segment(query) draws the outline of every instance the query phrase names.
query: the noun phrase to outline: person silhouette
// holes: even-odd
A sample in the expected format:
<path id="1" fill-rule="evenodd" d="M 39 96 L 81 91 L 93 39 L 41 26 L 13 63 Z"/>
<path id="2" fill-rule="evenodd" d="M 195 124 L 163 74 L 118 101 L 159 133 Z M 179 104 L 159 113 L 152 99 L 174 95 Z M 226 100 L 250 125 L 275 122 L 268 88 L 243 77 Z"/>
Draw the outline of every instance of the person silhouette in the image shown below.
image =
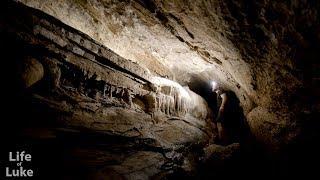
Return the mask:
<path id="1" fill-rule="evenodd" d="M 212 92 L 216 93 L 217 97 L 217 106 L 218 110 L 217 115 L 215 120 L 216 122 L 218 133 L 218 140 L 220 144 L 226 145 L 235 142 L 239 142 L 240 135 L 241 121 L 241 109 L 239 105 L 239 101 L 235 94 L 231 91 L 226 90 L 219 86 L 217 83 L 213 82 L 212 85 Z"/>

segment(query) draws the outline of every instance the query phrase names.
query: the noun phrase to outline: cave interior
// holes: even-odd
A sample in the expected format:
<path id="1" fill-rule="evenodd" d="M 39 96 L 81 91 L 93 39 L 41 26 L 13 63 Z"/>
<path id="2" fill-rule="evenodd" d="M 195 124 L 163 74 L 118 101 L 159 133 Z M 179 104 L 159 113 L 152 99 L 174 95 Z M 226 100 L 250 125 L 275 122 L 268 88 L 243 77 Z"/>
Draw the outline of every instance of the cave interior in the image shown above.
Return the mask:
<path id="1" fill-rule="evenodd" d="M 315 0 L 294 0 L 290 1 L 248 0 L 177 0 L 171 1 L 157 0 L 6 0 L 1 2 L 0 23 L 2 66 L 2 88 L 1 163 L 1 167 L 12 166 L 8 160 L 8 152 L 25 151 L 32 154 L 32 163 L 25 163 L 24 167 L 34 169 L 34 178 L 45 179 L 186 179 L 243 178 L 310 177 L 319 176 L 317 166 L 312 164 L 319 162 L 320 125 L 319 120 L 320 98 L 320 2 Z M 213 80 L 230 92 L 235 103 L 231 116 L 237 127 L 236 140 L 225 144 L 219 142 L 216 118 L 218 114 L 217 94 L 211 90 L 210 84 Z"/>

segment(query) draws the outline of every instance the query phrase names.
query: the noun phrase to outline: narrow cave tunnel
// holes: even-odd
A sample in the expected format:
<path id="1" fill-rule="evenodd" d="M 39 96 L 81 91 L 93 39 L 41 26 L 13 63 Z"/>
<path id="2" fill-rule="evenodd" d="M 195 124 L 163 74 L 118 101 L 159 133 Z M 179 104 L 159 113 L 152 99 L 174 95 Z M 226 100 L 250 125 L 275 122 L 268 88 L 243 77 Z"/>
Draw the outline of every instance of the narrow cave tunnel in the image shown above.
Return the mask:
<path id="1" fill-rule="evenodd" d="M 46 0 L 6 0 L 1 3 L 0 33 L 1 37 L 2 71 L 2 94 L 1 156 L 0 160 L 1 178 L 28 176 L 37 179 L 180 179 L 249 178 L 308 177 L 317 176 L 317 167 L 312 165 L 320 160 L 318 144 L 320 136 L 319 111 L 320 66 L 319 62 L 320 42 L 320 2 L 299 0 L 286 2 L 229 0 L 177 0 L 173 1 L 151 0 Z M 228 143 L 222 143 L 218 120 L 222 94 L 212 91 L 211 81 L 217 82 L 230 103 L 223 118 L 232 120 L 232 126 L 223 120 L 225 131 L 231 133 Z M 26 172 L 13 174 L 18 170 Z M 18 156 L 11 157 L 12 153 Z"/>

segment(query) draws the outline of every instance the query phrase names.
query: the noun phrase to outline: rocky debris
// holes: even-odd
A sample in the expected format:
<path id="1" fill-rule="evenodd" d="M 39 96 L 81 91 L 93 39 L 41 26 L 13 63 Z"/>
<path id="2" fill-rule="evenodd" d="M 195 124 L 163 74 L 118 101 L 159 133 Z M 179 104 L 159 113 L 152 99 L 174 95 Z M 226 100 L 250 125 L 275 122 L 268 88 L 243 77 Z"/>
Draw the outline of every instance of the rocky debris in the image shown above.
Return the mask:
<path id="1" fill-rule="evenodd" d="M 141 151 L 126 158 L 123 163 L 113 166 L 109 167 L 112 169 L 123 176 L 127 179 L 149 179 L 162 171 L 162 166 L 164 166 L 166 162 L 166 160 L 163 156 L 162 154 L 158 153 Z"/>
<path id="2" fill-rule="evenodd" d="M 226 146 L 223 146 L 215 144 L 209 145 L 208 147 L 204 148 L 204 161 L 223 162 L 229 159 L 231 159 L 238 154 L 239 154 L 240 150 L 240 144 L 238 143 L 234 143 Z"/>
<path id="3" fill-rule="evenodd" d="M 227 179 L 231 178 L 248 177 L 243 175 L 248 173 L 246 168 L 247 164 L 245 161 L 241 161 L 240 156 L 241 158 L 240 151 L 240 143 L 234 143 L 227 146 L 223 146 L 215 144 L 212 144 L 205 148 L 204 149 L 204 155 L 200 162 L 202 162 L 199 167 L 199 171 L 198 176 L 199 179 L 206 179 L 223 178 L 227 178 Z M 250 173 L 255 173 L 254 171 Z"/>

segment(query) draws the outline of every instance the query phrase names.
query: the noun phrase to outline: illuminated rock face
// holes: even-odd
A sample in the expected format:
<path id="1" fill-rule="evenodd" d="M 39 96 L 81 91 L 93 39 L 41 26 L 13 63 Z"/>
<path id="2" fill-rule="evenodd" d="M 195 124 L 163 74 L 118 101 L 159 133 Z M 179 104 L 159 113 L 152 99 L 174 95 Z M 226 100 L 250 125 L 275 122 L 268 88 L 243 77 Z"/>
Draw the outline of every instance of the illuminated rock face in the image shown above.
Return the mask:
<path id="1" fill-rule="evenodd" d="M 154 75 L 165 76 L 185 86 L 190 86 L 198 81 L 208 81 L 214 79 L 236 93 L 246 114 L 250 113 L 249 124 L 256 122 L 269 126 L 270 120 L 275 134 L 268 135 L 281 137 L 282 141 L 276 140 L 274 146 L 280 146 L 278 142 L 289 141 L 300 131 L 296 126 L 297 116 L 302 117 L 309 116 L 305 113 L 318 110 L 319 105 L 309 100 L 302 94 L 310 94 L 318 99 L 319 95 L 312 87 L 318 86 L 317 73 L 318 69 L 317 56 L 319 40 L 317 15 L 319 3 L 309 3 L 301 1 L 284 2 L 254 1 L 247 2 L 241 1 L 224 1 L 220 0 L 208 1 L 188 1 L 182 0 L 172 1 L 151 1 L 147 0 L 125 1 L 101 1 L 97 0 L 75 1 L 58 1 L 19 0 L 27 5 L 41 10 L 59 19 L 63 22 L 83 32 L 121 56 L 126 58 L 144 67 Z M 271 115 L 264 118 L 252 119 L 261 109 Z M 261 142 L 270 140 L 256 136 Z M 303 10 L 308 8 L 308 13 Z M 283 134 L 279 132 L 288 132 Z"/>
<path id="2" fill-rule="evenodd" d="M 121 143 L 111 143 L 108 152 L 96 150 L 110 159 L 111 165 L 98 174 L 110 173 L 119 178 L 137 176 L 149 178 L 163 171 L 158 168 L 169 165 L 169 170 L 184 166 L 188 150 L 203 145 L 214 138 L 216 133 L 210 122 L 210 111 L 204 99 L 195 93 L 198 85 L 214 79 L 227 89 L 234 91 L 240 101 L 253 137 L 271 150 L 278 150 L 300 138 L 300 134 L 313 136 L 319 125 L 314 116 L 319 110 L 319 50 L 320 45 L 318 9 L 319 2 L 292 1 L 288 2 L 217 0 L 210 1 L 202 0 L 193 1 L 177 0 L 173 1 L 149 0 L 118 1 L 82 0 L 18 0 L 20 6 L 26 5 L 40 10 L 29 9 L 18 11 L 13 4 L 11 17 L 4 20 L 4 24 L 10 28 L 6 29 L 6 42 L 14 42 L 18 45 L 17 64 L 22 63 L 26 59 L 32 59 L 31 67 L 36 71 L 26 71 L 19 80 L 31 95 L 36 108 L 40 107 L 49 113 L 40 117 L 54 123 L 59 128 L 58 133 L 85 131 L 104 134 L 111 139 L 121 139 Z M 130 156 L 122 152 L 113 154 L 111 148 L 120 144 L 122 151 L 130 152 Z M 130 174 L 128 169 L 132 168 L 132 162 L 139 160 L 140 164 Z M 87 156 L 80 152 L 74 156 Z M 148 166 L 141 163 L 146 159 Z"/>
<path id="3" fill-rule="evenodd" d="M 168 163 L 168 170 L 181 166 L 181 162 L 186 161 L 183 156 L 190 153 L 189 149 L 196 147 L 200 148 L 214 139 L 216 133 L 212 125 L 211 115 L 205 100 L 187 88 L 174 81 L 152 74 L 146 69 L 133 62 L 122 57 L 93 39 L 53 18 L 33 9 L 27 8 L 20 4 L 12 3 L 12 12 L 7 14 L 8 18 L 4 22 L 8 27 L 5 32 L 8 39 L 20 52 L 14 60 L 16 64 L 24 63 L 26 56 L 31 59 L 36 70 L 32 71 L 21 71 L 27 75 L 20 78 L 22 82 L 28 83 L 22 93 L 29 92 L 23 96 L 30 98 L 27 102 L 28 106 L 35 111 L 36 115 L 32 116 L 31 122 L 42 124 L 41 119 L 46 118 L 55 125 L 40 127 L 56 135 L 73 132 L 77 134 L 88 133 L 103 137 L 99 142 L 106 143 L 105 151 L 107 158 L 105 168 L 129 179 L 136 178 L 148 179 L 163 171 L 161 167 Z M 67 156 L 80 156 L 74 159 L 83 159 L 92 155 L 93 159 L 99 158 L 95 152 L 103 151 L 94 147 L 94 152 L 83 153 L 74 146 L 71 151 L 76 151 Z M 38 135 L 31 129 L 30 137 L 45 138 L 42 134 Z M 31 77 L 32 83 L 23 77 Z M 113 146 L 119 146 L 119 150 L 115 150 Z M 90 139 L 82 143 L 91 143 Z M 19 27 L 22 22 L 25 27 Z M 23 46 L 17 46 L 19 41 Z M 31 21 L 23 22 L 26 18 Z M 25 47 L 29 51 L 22 51 Z M 20 72 L 18 68 L 12 70 Z M 82 166 L 89 166 L 85 162 Z M 97 176 L 94 172 L 91 176 Z"/>

